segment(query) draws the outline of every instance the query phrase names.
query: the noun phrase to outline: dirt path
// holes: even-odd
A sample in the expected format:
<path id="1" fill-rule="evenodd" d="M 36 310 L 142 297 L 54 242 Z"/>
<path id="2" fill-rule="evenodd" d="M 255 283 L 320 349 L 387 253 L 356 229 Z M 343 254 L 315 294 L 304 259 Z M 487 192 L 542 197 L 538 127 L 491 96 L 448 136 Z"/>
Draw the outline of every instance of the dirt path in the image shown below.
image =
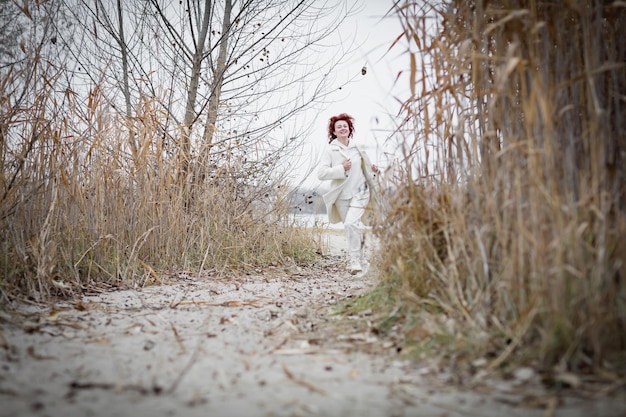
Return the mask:
<path id="1" fill-rule="evenodd" d="M 556 397 L 530 385 L 520 390 L 514 382 L 496 382 L 479 392 L 464 391 L 449 385 L 451 376 L 422 364 L 418 365 L 399 360 L 388 343 L 362 331 L 337 333 L 334 323 L 344 319 L 331 314 L 331 307 L 339 301 L 357 295 L 373 284 L 373 274 L 361 278 L 346 275 L 338 258 L 329 257 L 325 264 L 308 270 L 301 269 L 264 271 L 237 279 L 210 275 L 197 280 L 181 274 L 164 285 L 136 291 L 117 291 L 87 296 L 73 304 L 58 305 L 54 310 L 23 306 L 19 312 L 0 312 L 0 416 L 358 416 L 362 417 L 395 416 L 626 416 L 626 400 L 598 401 Z M 341 245 L 330 246 L 330 255 L 337 255 Z M 368 345 L 378 354 L 366 354 Z"/>

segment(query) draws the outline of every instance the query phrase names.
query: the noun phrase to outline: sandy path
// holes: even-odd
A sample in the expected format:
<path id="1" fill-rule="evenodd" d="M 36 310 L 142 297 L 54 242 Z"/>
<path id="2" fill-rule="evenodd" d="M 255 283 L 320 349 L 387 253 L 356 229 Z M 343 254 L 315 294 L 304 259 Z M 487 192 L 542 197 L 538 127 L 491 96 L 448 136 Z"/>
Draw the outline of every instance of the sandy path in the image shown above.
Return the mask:
<path id="1" fill-rule="evenodd" d="M 465 392 L 448 384 L 451 375 L 402 361 L 373 334 L 336 332 L 332 329 L 339 318 L 328 313 L 335 302 L 357 295 L 373 283 L 374 276 L 353 277 L 345 273 L 337 257 L 316 268 L 262 271 L 255 275 L 233 278 L 210 276 L 194 279 L 181 274 L 162 286 L 135 291 L 117 291 L 88 296 L 76 303 L 57 306 L 54 310 L 24 306 L 17 312 L 0 312 L 0 416 L 430 416 L 626 416 L 626 401 L 594 401 L 571 398 L 556 398 L 531 385 L 520 392 L 513 383 L 498 382 L 482 392 Z M 328 255 L 338 255 L 341 250 L 341 241 L 333 240 Z M 366 346 L 376 346 L 378 355 L 366 354 Z"/>

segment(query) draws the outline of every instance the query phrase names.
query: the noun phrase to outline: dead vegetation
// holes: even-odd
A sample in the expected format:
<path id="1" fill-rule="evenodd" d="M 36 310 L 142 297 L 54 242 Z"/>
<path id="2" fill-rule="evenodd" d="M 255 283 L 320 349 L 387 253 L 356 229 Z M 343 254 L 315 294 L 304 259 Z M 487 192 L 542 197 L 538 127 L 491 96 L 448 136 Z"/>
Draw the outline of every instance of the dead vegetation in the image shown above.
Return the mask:
<path id="1" fill-rule="evenodd" d="M 406 47 L 410 97 L 403 102 L 402 123 L 395 134 L 400 137 L 405 161 L 396 172 L 389 223 L 381 232 L 383 281 L 365 303 L 370 308 L 373 299 L 387 313 L 377 322 L 381 331 L 402 333 L 406 351 L 416 357 L 439 356 L 471 372 L 497 369 L 509 374 L 520 366 L 532 366 L 554 383 L 554 376 L 569 372 L 603 377 L 623 386 L 626 366 L 626 245 L 626 140 L 626 85 L 625 8 L 623 3 L 587 0 L 560 2 L 526 0 L 524 1 L 445 1 L 429 7 L 425 2 L 398 2 L 396 12 L 405 32 L 394 48 Z M 479 368 L 469 365 L 479 358 Z"/>
<path id="2" fill-rule="evenodd" d="M 571 383 L 570 372 L 612 380 L 615 387 L 623 387 L 626 344 L 626 246 L 625 137 L 626 46 L 623 42 L 626 14 L 622 1 L 449 1 L 430 7 L 418 2 L 399 3 L 396 11 L 403 25 L 406 50 L 410 97 L 404 101 L 398 129 L 404 160 L 395 174 L 388 225 L 380 234 L 382 282 L 373 292 L 354 301 L 349 308 L 372 309 L 371 328 L 376 334 L 396 337 L 399 343 L 390 345 L 414 357 L 438 356 L 471 373 L 497 369 L 512 373 L 520 366 L 530 366 L 544 374 L 547 383 Z M 35 53 L 23 64 L 2 72 L 0 110 L 0 298 L 4 302 L 20 298 L 40 301 L 55 296 L 70 297 L 93 286 L 139 287 L 162 282 L 164 270 L 225 271 L 288 263 L 307 263 L 316 256 L 310 236 L 290 226 L 281 182 L 262 182 L 266 167 L 248 165 L 234 147 L 223 151 L 200 179 L 175 155 L 176 142 L 161 129 L 171 122 L 151 105 L 158 97 L 143 96 L 132 126 L 136 149 L 130 152 L 128 120 L 110 108 L 97 84 L 83 97 L 68 89 L 59 94 L 57 79 L 64 73 Z"/>
<path id="3" fill-rule="evenodd" d="M 175 270 L 247 270 L 251 267 L 311 262 L 317 245 L 311 235 L 290 227 L 288 191 L 280 179 L 273 178 L 258 165 L 246 164 L 236 148 L 219 153 L 209 175 L 201 181 L 191 174 L 181 176 L 180 159 L 176 158 L 172 142 L 160 130 L 168 122 L 148 104 L 150 97 L 144 97 L 145 109 L 137 117 L 140 128 L 136 132 L 137 152 L 129 152 L 126 119 L 110 109 L 97 86 L 84 100 L 70 91 L 60 98 L 55 90 L 56 80 L 17 71 L 3 71 L 4 98 L 0 103 L 1 164 L 0 187 L 0 298 L 4 303 L 18 297 L 41 301 L 57 296 L 73 296 L 95 285 L 134 288 L 161 282 L 163 273 Z M 35 55 L 31 66 L 45 66 Z"/>
<path id="4" fill-rule="evenodd" d="M 92 287 L 139 287 L 160 282 L 169 271 L 246 271 L 263 266 L 307 264 L 316 256 L 317 241 L 310 233 L 291 226 L 291 198 L 286 179 L 291 158 L 308 131 L 298 119 L 306 109 L 323 102 L 333 82 L 318 68 L 335 65 L 343 59 L 326 53 L 328 40 L 352 11 L 343 3 L 321 7 L 314 1 L 269 0 L 264 2 L 194 1 L 187 4 L 136 1 L 116 2 L 0 2 L 0 18 L 8 35 L 0 41 L 0 295 L 2 303 L 19 298 L 42 301 L 55 297 L 73 297 Z"/>

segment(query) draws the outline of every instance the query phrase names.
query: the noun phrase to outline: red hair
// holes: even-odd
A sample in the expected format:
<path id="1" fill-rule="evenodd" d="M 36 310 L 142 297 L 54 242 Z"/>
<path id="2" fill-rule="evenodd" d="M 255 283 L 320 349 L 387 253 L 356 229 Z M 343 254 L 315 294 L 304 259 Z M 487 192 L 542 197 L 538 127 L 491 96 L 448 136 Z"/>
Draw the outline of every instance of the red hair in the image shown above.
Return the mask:
<path id="1" fill-rule="evenodd" d="M 328 129 L 328 133 L 329 143 L 331 143 L 336 137 L 334 134 L 335 127 L 335 123 L 339 121 L 345 121 L 348 125 L 350 133 L 348 137 L 352 137 L 355 129 L 354 130 L 353 120 L 352 116 L 351 116 L 346 113 L 342 113 L 338 115 L 331 117 L 329 121 Z"/>

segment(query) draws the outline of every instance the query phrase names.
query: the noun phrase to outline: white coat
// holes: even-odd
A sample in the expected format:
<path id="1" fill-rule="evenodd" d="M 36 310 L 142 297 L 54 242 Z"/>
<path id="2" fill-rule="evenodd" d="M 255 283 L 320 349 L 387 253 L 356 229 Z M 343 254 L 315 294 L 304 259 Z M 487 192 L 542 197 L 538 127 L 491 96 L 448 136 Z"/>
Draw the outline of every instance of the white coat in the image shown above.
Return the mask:
<path id="1" fill-rule="evenodd" d="M 346 184 L 347 177 L 343 165 L 346 158 L 339 146 L 331 143 L 322 154 L 318 171 L 318 179 L 323 180 L 330 180 L 330 190 L 322 196 L 325 203 L 330 223 L 340 223 L 342 220 L 335 204 L 343 189 Z M 373 172 L 371 162 L 366 153 L 356 146 L 361 156 L 361 168 L 363 172 L 370 191 L 370 197 L 364 215 L 361 220 L 364 224 L 368 225 L 373 222 L 372 214 L 376 212 L 375 203 L 379 203 L 380 193 L 378 185 L 376 181 L 376 173 Z M 358 168 L 354 166 L 352 169 Z"/>

